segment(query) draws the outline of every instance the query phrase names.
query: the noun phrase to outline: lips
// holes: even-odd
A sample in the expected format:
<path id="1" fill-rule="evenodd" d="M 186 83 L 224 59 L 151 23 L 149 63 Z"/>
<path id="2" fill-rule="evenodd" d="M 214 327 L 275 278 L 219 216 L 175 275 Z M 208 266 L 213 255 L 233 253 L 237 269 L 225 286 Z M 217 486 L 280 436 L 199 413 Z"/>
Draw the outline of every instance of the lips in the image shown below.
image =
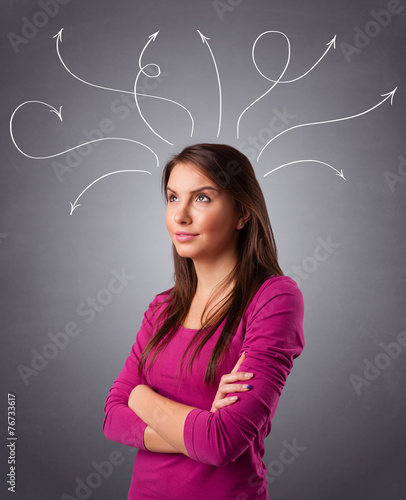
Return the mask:
<path id="1" fill-rule="evenodd" d="M 176 232 L 175 234 L 176 238 L 179 242 L 183 242 L 191 240 L 197 236 L 199 235 L 185 232 Z"/>

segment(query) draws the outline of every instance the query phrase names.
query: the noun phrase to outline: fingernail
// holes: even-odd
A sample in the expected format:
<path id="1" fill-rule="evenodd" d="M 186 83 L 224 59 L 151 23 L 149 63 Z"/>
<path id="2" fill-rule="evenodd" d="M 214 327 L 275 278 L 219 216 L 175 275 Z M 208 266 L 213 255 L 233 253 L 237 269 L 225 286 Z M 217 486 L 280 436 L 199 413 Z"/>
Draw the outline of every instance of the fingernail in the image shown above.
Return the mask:
<path id="1" fill-rule="evenodd" d="M 248 378 L 253 376 L 253 373 L 245 373 L 245 375 L 243 375 L 247 378 Z"/>
<path id="2" fill-rule="evenodd" d="M 251 389 L 252 387 L 252 385 L 248 384 L 242 386 L 244 387 L 242 388 L 247 389 Z"/>
<path id="3" fill-rule="evenodd" d="M 229 398 L 231 399 L 229 400 L 234 401 L 238 399 L 238 397 L 236 396 L 234 396 Z"/>

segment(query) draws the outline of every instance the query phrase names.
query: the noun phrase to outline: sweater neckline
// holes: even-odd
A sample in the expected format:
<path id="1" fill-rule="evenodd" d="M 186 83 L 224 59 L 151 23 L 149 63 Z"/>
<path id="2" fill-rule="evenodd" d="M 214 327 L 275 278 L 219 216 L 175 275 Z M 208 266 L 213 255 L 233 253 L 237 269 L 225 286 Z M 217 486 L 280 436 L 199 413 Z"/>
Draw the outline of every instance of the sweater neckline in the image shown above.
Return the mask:
<path id="1" fill-rule="evenodd" d="M 246 311 L 250 308 L 256 296 L 265 285 L 268 281 L 276 277 L 278 275 L 274 274 L 273 274 L 264 281 L 258 289 L 256 293 L 248 305 L 246 309 Z M 183 329 L 183 330 L 192 332 L 196 332 L 200 329 L 194 328 L 189 328 L 182 326 L 184 325 L 179 325 L 179 328 Z"/>
<path id="2" fill-rule="evenodd" d="M 180 328 L 187 331 L 193 331 L 195 332 L 199 330 L 200 329 L 189 328 L 182 326 L 184 325 L 179 325 Z"/>

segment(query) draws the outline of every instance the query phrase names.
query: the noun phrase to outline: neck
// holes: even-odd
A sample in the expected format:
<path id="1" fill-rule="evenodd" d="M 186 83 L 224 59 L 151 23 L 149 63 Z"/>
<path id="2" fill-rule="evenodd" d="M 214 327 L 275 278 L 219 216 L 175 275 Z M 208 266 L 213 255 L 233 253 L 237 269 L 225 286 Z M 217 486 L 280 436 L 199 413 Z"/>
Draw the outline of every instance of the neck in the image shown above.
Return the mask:
<path id="1" fill-rule="evenodd" d="M 237 257 L 233 251 L 230 255 L 222 256 L 217 259 L 208 261 L 200 260 L 194 262 L 195 269 L 197 277 L 197 287 L 195 296 L 199 298 L 208 298 L 218 284 L 228 275 L 229 275 L 234 268 L 237 262 Z M 228 292 L 230 287 L 227 287 Z"/>

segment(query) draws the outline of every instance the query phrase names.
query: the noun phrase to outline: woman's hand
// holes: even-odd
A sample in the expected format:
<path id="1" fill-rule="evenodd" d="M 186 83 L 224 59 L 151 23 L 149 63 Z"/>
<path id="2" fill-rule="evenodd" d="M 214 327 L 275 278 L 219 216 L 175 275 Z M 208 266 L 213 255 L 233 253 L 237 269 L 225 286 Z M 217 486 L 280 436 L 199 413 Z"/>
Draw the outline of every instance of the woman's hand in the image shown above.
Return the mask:
<path id="1" fill-rule="evenodd" d="M 237 396 L 231 397 L 226 397 L 227 394 L 237 392 L 245 392 L 251 389 L 251 385 L 248 384 L 234 383 L 238 381 L 248 381 L 253 377 L 253 373 L 241 372 L 237 371 L 242 363 L 245 359 L 245 352 L 243 352 L 230 374 L 226 374 L 221 377 L 220 384 L 210 411 L 213 413 L 223 407 L 233 404 L 238 398 Z"/>

